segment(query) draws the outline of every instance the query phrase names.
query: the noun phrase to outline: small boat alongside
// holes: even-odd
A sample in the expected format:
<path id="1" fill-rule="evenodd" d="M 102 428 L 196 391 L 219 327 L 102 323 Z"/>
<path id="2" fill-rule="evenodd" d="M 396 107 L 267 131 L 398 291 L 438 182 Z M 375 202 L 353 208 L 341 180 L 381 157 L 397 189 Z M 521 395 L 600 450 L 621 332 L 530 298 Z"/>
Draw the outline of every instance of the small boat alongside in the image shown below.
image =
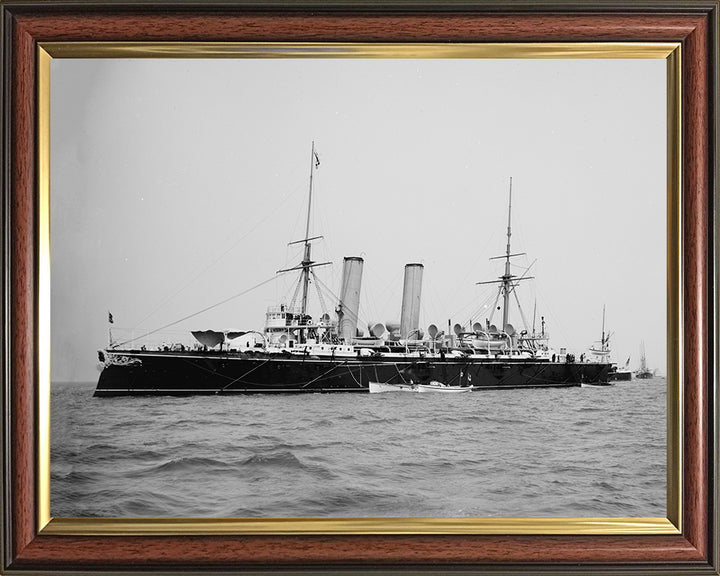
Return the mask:
<path id="1" fill-rule="evenodd" d="M 423 393 L 458 393 L 471 392 L 474 388 L 471 386 L 460 386 L 448 385 L 437 381 L 433 381 L 427 384 L 418 384 L 418 392 Z"/>
<path id="2" fill-rule="evenodd" d="M 396 384 L 376 382 L 370 381 L 368 385 L 369 389 L 369 393 L 373 394 L 378 393 L 401 392 L 417 392 L 417 386 L 413 384 Z"/>
<path id="3" fill-rule="evenodd" d="M 384 383 L 369 381 L 369 393 L 401 392 L 432 393 L 458 393 L 471 392 L 474 388 L 471 386 L 450 385 L 437 381 L 432 381 L 423 384 L 409 383 L 400 383 L 396 384 L 388 383 Z"/>

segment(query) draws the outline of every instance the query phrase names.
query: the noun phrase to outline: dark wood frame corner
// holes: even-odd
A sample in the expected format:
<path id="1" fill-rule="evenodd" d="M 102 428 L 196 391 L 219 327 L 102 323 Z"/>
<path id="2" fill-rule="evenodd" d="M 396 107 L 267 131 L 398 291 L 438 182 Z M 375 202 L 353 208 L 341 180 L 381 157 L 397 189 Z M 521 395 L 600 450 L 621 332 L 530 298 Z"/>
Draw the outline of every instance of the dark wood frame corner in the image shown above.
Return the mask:
<path id="1" fill-rule="evenodd" d="M 639 573 L 718 574 L 717 447 L 717 175 L 718 1 L 688 0 L 491 2 L 391 2 L 363 1 L 297 2 L 197 1 L 1 0 L 2 27 L 2 163 L 0 173 L 2 192 L 2 409 L 2 555 L 0 570 L 12 574 L 62 571 L 107 571 L 286 572 L 479 573 Z M 432 535 L 273 535 L 79 536 L 42 534 L 38 529 L 36 487 L 37 389 L 38 367 L 37 69 L 39 43 L 79 41 L 472 42 L 679 42 L 682 46 L 682 270 L 683 426 L 682 533 L 674 535 Z"/>

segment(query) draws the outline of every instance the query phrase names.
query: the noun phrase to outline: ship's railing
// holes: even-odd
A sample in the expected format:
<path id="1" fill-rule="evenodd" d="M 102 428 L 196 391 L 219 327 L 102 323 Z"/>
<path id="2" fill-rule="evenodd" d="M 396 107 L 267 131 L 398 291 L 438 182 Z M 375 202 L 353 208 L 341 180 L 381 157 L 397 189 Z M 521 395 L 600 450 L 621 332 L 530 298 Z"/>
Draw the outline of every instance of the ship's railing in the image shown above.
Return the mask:
<path id="1" fill-rule="evenodd" d="M 144 348 L 150 350 L 163 349 L 178 344 L 190 347 L 195 344 L 199 344 L 188 330 L 169 330 L 147 334 L 146 331 L 125 329 L 114 327 L 110 329 L 111 340 L 106 347 L 109 351 L 116 350 L 140 350 Z"/>
<path id="2" fill-rule="evenodd" d="M 112 327 L 111 331 L 112 341 L 104 347 L 110 352 L 119 351 L 199 351 L 208 349 L 196 339 L 189 330 L 167 330 L 146 335 L 143 331 Z M 250 331 L 243 337 L 223 343 L 223 349 L 232 348 L 246 348 L 248 340 L 251 348 L 256 344 L 264 342 L 264 337 L 261 332 Z"/>
<path id="3" fill-rule="evenodd" d="M 267 308 L 267 314 L 293 314 L 298 315 L 302 313 L 302 308 L 298 306 L 278 305 L 274 305 Z"/>

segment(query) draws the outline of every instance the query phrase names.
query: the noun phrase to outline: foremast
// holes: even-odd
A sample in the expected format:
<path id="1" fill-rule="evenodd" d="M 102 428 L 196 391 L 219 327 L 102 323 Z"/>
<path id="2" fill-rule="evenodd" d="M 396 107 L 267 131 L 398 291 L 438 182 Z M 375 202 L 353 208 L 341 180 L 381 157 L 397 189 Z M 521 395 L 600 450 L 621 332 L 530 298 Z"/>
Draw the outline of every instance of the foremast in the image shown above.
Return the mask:
<path id="1" fill-rule="evenodd" d="M 314 170 L 320 162 L 315 152 L 314 141 L 312 141 L 311 151 L 308 202 L 305 238 L 299 242 L 304 242 L 304 256 L 301 263 L 302 269 L 301 276 L 302 288 L 301 313 L 304 317 L 307 313 L 307 304 L 308 290 L 310 279 L 311 266 L 314 263 L 311 258 L 311 241 L 314 238 L 309 238 L 312 202 L 313 180 Z"/>
<path id="2" fill-rule="evenodd" d="M 311 324 L 308 312 L 308 296 L 310 280 L 314 267 L 328 265 L 332 262 L 318 263 L 312 260 L 311 247 L 311 242 L 323 238 L 323 236 L 316 236 L 310 237 L 310 230 L 312 209 L 313 187 L 313 181 L 314 171 L 319 167 L 320 161 L 312 140 L 311 148 L 309 182 L 307 213 L 305 235 L 303 239 L 288 243 L 288 246 L 303 243 L 304 245 L 303 258 L 299 265 L 288 269 L 279 270 L 278 273 L 294 271 L 300 271 L 300 276 L 290 308 L 293 308 L 299 290 L 301 294 L 299 316 L 299 324 L 307 327 Z M 301 342 L 305 341 L 306 335 L 304 329 L 300 329 L 298 336 Z"/>

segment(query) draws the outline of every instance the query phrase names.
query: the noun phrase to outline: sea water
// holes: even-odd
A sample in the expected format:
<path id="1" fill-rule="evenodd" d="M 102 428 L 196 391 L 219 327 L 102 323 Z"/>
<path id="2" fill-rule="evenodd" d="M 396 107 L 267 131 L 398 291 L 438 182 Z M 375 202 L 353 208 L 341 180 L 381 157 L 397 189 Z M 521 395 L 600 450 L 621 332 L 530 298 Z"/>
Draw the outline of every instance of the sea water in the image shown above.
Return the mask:
<path id="1" fill-rule="evenodd" d="M 332 394 L 93 398 L 94 383 L 53 383 L 51 389 L 51 515 L 61 517 L 395 517 L 585 516 L 662 517 L 666 516 L 666 381 L 659 378 L 616 383 L 610 387 L 492 390 L 460 394 Z"/>

